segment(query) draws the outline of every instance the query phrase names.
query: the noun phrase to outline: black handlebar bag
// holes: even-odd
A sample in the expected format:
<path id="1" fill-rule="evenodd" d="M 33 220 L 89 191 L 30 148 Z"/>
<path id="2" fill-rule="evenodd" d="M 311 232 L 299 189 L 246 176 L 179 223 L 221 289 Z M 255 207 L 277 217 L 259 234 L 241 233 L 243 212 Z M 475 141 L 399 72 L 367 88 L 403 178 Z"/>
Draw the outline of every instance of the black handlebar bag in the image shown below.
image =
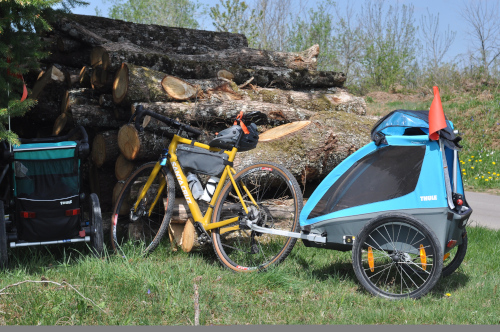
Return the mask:
<path id="1" fill-rule="evenodd" d="M 22 144 L 14 149 L 14 160 L 12 164 L 14 180 L 14 198 L 16 206 L 16 215 L 19 239 L 30 242 L 61 240 L 77 237 L 81 228 L 80 222 L 79 171 L 79 162 L 76 142 L 66 141 L 68 142 L 27 144 Z"/>

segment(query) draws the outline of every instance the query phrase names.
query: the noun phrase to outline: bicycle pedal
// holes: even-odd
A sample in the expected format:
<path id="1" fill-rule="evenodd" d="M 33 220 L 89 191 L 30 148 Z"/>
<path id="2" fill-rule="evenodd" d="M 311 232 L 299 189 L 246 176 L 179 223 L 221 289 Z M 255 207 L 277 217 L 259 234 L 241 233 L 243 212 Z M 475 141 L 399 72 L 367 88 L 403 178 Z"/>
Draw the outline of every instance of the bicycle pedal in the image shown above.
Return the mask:
<path id="1" fill-rule="evenodd" d="M 251 254 L 257 254 L 259 251 L 257 244 L 253 243 L 255 244 L 252 244 L 250 251 Z"/>
<path id="2" fill-rule="evenodd" d="M 194 226 L 196 231 L 198 235 L 198 239 L 199 243 L 203 245 L 208 243 L 208 244 L 212 243 L 211 237 L 209 235 L 205 230 L 201 224 L 202 223 L 197 222 L 194 222 Z"/>

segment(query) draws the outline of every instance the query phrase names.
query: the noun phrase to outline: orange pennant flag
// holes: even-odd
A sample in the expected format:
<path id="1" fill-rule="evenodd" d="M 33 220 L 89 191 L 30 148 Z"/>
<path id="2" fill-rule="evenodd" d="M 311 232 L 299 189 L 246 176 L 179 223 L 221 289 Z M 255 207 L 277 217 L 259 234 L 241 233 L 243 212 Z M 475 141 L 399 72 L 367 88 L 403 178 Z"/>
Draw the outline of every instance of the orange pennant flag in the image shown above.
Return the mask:
<path id="1" fill-rule="evenodd" d="M 438 131 L 447 127 L 447 125 L 439 93 L 439 90 L 437 86 L 433 87 L 434 94 L 434 98 L 430 107 L 429 116 L 429 138 L 432 140 L 439 140 L 439 135 Z"/>

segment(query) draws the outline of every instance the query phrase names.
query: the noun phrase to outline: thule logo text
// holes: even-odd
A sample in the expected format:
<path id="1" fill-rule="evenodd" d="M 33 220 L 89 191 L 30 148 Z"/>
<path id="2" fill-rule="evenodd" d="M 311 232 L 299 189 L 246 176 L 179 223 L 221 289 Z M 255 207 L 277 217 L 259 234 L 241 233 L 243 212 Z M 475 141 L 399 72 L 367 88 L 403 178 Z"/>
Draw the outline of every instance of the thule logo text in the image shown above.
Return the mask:
<path id="1" fill-rule="evenodd" d="M 420 196 L 421 201 L 437 201 L 437 195 L 432 195 L 430 196 Z"/>

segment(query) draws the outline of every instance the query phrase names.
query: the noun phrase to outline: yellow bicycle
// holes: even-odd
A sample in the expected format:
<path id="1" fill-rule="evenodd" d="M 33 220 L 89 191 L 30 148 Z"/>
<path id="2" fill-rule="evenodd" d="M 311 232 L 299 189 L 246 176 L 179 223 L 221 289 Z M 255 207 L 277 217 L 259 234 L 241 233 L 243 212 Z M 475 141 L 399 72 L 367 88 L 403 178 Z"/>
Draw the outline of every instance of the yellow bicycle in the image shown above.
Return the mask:
<path id="1" fill-rule="evenodd" d="M 146 239 L 145 253 L 150 253 L 157 247 L 168 228 L 173 211 L 175 195 L 175 178 L 182 192 L 193 219 L 199 243 L 212 243 L 216 254 L 223 265 L 235 271 L 249 272 L 264 269 L 285 259 L 291 251 L 299 235 L 299 215 L 303 205 L 302 195 L 297 182 L 290 172 L 281 166 L 271 162 L 258 162 L 246 167 L 238 172 L 232 167 L 237 151 L 252 149 L 257 144 L 257 140 L 252 144 L 240 113 L 233 127 L 225 130 L 232 135 L 229 140 L 222 140 L 220 134 L 207 145 L 194 140 L 202 133 L 196 129 L 138 106 L 135 115 L 135 126 L 140 131 L 144 129 L 140 126 L 145 115 L 155 118 L 178 130 L 176 134 L 170 135 L 171 141 L 168 147 L 159 157 L 158 162 L 149 162 L 139 167 L 127 180 L 117 199 L 112 216 L 112 244 L 115 251 L 123 240 L 120 229 L 125 228 L 132 223 L 141 225 L 142 237 Z M 200 207 L 189 186 L 185 172 L 189 161 L 194 161 L 200 169 L 190 164 L 190 171 L 199 171 L 203 174 L 210 174 L 210 169 L 201 170 L 208 165 L 223 164 L 217 174 L 220 178 L 205 213 L 201 212 Z M 181 152 L 189 157 L 182 161 Z M 185 133 L 189 138 L 180 137 L 181 133 Z"/>

